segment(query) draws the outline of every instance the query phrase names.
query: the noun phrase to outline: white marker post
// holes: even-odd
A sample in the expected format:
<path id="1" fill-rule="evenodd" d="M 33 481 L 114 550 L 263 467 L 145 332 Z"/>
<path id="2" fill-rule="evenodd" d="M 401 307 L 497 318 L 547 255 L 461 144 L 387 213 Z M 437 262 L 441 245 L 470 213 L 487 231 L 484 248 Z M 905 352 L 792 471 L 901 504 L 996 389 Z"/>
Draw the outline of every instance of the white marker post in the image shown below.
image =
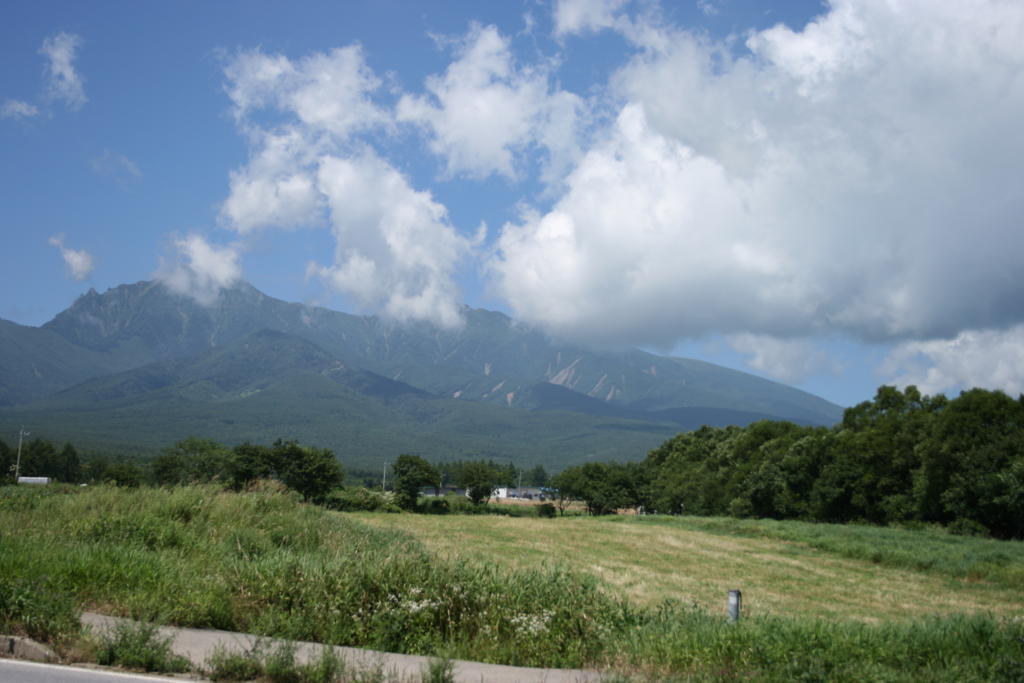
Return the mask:
<path id="1" fill-rule="evenodd" d="M 739 589 L 729 590 L 728 599 L 728 618 L 730 623 L 738 623 L 740 618 L 741 610 L 742 595 Z"/>

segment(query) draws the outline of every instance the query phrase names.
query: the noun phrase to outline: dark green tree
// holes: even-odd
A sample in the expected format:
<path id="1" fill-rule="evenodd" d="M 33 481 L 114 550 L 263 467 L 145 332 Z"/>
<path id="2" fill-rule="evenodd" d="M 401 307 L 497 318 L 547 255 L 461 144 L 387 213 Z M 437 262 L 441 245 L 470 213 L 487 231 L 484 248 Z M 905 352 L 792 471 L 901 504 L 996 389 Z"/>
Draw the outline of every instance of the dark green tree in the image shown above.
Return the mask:
<path id="1" fill-rule="evenodd" d="M 301 494 L 305 500 L 317 502 L 323 499 L 326 494 L 343 483 L 344 475 L 339 462 L 331 450 L 298 445 L 298 442 L 277 440 L 271 450 L 272 459 L 277 466 L 279 478 L 285 485 Z"/>
<path id="2" fill-rule="evenodd" d="M 134 488 L 140 486 L 144 479 L 144 474 L 141 468 L 134 463 L 120 462 L 108 466 L 104 473 L 104 481 L 118 486 Z"/>
<path id="3" fill-rule="evenodd" d="M 0 485 L 13 482 L 13 472 L 15 464 L 15 455 L 3 440 L 0 440 Z"/>
<path id="4" fill-rule="evenodd" d="M 278 477 L 275 455 L 267 447 L 246 442 L 234 447 L 227 464 L 227 478 L 230 486 L 236 490 L 241 490 L 247 487 L 250 483 L 259 479 L 266 479 Z"/>
<path id="5" fill-rule="evenodd" d="M 438 469 L 419 456 L 403 454 L 398 457 L 392 467 L 394 478 L 394 487 L 396 502 L 402 509 L 409 510 L 415 509 L 420 490 L 426 486 L 440 487 L 441 475 Z"/>
<path id="6" fill-rule="evenodd" d="M 552 484 L 568 498 L 583 501 L 591 515 L 601 515 L 610 514 L 621 508 L 638 507 L 645 501 L 642 467 L 611 463 L 588 463 L 584 465 L 568 468 L 552 478 Z"/>
<path id="7" fill-rule="evenodd" d="M 491 464 L 483 462 L 469 462 L 464 464 L 458 475 L 457 484 L 466 489 L 468 495 L 473 504 L 478 505 L 489 500 L 501 474 Z"/>
<path id="8" fill-rule="evenodd" d="M 546 487 L 550 480 L 549 476 L 543 465 L 537 465 L 527 472 L 524 478 L 524 482 L 533 487 Z"/>

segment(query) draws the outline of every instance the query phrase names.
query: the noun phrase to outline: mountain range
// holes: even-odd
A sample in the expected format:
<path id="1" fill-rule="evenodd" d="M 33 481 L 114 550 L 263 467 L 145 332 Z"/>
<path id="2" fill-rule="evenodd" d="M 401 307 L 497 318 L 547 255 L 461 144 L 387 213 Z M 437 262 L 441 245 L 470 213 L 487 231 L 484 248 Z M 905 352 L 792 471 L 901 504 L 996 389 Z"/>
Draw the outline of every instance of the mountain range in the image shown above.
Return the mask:
<path id="1" fill-rule="evenodd" d="M 559 342 L 500 313 L 464 307 L 462 327 L 446 331 L 425 323 L 401 323 L 273 299 L 244 282 L 223 290 L 212 305 L 203 305 L 154 281 L 119 286 L 101 294 L 91 290 L 41 328 L 0 321 L 0 433 L 16 432 L 20 425 L 54 441 L 70 440 L 85 451 L 148 455 L 192 434 L 230 443 L 286 438 L 333 449 L 347 465 L 374 467 L 402 453 L 417 453 L 431 459 L 486 458 L 554 468 L 591 459 L 636 460 L 672 434 L 704 425 L 748 424 L 759 419 L 785 419 L 806 424 L 830 424 L 840 419 L 843 409 L 818 397 L 778 383 L 697 360 L 661 356 L 635 349 L 612 351 Z"/>

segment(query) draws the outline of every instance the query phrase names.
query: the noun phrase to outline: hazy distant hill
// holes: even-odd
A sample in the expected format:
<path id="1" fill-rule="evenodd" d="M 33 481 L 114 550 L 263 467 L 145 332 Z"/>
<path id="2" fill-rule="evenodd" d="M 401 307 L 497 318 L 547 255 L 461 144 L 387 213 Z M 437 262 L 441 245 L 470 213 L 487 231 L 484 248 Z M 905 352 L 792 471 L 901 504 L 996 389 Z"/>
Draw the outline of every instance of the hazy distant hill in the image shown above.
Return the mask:
<path id="1" fill-rule="evenodd" d="M 636 459 L 671 433 L 705 424 L 745 424 L 765 417 L 828 425 L 841 417 L 840 407 L 796 389 L 700 361 L 662 357 L 637 350 L 610 353 L 559 343 L 498 313 L 466 308 L 463 328 L 444 332 L 426 324 L 404 325 L 276 300 L 243 283 L 226 291 L 208 308 L 147 281 L 98 293 L 90 291 L 40 329 L 0 321 L 0 401 L 13 406 L 0 411 L 0 427 L 22 421 L 37 423 L 37 432 L 99 448 L 156 448 L 193 433 L 232 442 L 286 437 L 327 446 L 367 462 L 414 450 L 433 457 L 506 457 L 533 462 L 571 462 L 590 457 Z"/>

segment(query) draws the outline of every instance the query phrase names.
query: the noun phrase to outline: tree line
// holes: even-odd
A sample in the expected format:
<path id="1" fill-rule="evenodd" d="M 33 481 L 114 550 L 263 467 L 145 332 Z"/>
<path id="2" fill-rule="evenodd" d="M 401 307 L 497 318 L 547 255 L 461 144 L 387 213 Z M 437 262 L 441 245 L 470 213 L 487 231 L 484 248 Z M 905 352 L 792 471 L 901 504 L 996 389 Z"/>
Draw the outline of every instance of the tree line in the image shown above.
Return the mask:
<path id="1" fill-rule="evenodd" d="M 529 470 L 520 470 L 510 463 L 500 464 L 490 460 L 445 462 L 433 464 L 416 455 L 401 455 L 386 468 L 391 474 L 391 498 L 369 495 L 375 475 L 360 471 L 356 477 L 363 485 L 344 489 L 344 470 L 332 450 L 302 445 L 294 441 L 277 440 L 271 447 L 246 442 L 230 448 L 211 439 L 189 437 L 164 450 L 162 454 L 148 461 L 111 461 L 105 458 L 80 459 L 74 446 L 67 442 L 60 451 L 50 442 L 39 438 L 23 443 L 19 471 L 20 476 L 46 476 L 63 483 L 108 482 L 123 486 L 155 485 L 160 486 L 218 481 L 235 490 L 242 490 L 256 480 L 272 479 L 301 494 L 306 500 L 341 509 L 380 509 L 392 504 L 400 509 L 416 510 L 421 490 L 433 488 L 438 494 L 446 484 L 464 488 L 471 502 L 477 505 L 487 502 L 496 486 L 532 485 L 541 487 L 549 482 L 548 473 L 539 465 Z M 0 440 L 0 472 L 13 482 L 17 452 Z"/>
<path id="2" fill-rule="evenodd" d="M 1002 538 L 1024 538 L 1024 396 L 1014 399 L 999 391 L 972 389 L 951 400 L 942 395 L 924 396 L 912 385 L 903 391 L 883 385 L 873 399 L 846 410 L 842 422 L 830 428 L 803 426 L 784 421 L 761 421 L 745 427 L 706 427 L 677 435 L 649 453 L 643 463 L 592 463 L 568 468 L 554 477 L 552 483 L 564 496 L 583 501 L 592 514 L 602 514 L 623 508 L 640 508 L 661 513 L 792 519 L 840 523 L 858 521 L 880 524 L 939 523 L 958 533 L 990 534 Z"/>
<path id="3" fill-rule="evenodd" d="M 64 483 L 107 482 L 123 486 L 156 485 L 177 485 L 197 482 L 220 481 L 238 491 L 257 479 L 275 479 L 301 494 L 304 499 L 318 501 L 343 482 L 343 469 L 331 450 L 301 445 L 297 442 L 279 440 L 270 446 L 246 443 L 230 448 L 210 439 L 190 437 L 165 450 L 161 455 L 147 462 L 111 461 L 103 456 L 82 461 L 73 445 L 68 442 L 59 452 L 51 442 L 39 438 L 23 443 L 18 473 L 22 476 L 45 476 Z M 8 473 L 5 478 L 13 480 L 18 452 L 0 440 L 0 472 Z"/>

